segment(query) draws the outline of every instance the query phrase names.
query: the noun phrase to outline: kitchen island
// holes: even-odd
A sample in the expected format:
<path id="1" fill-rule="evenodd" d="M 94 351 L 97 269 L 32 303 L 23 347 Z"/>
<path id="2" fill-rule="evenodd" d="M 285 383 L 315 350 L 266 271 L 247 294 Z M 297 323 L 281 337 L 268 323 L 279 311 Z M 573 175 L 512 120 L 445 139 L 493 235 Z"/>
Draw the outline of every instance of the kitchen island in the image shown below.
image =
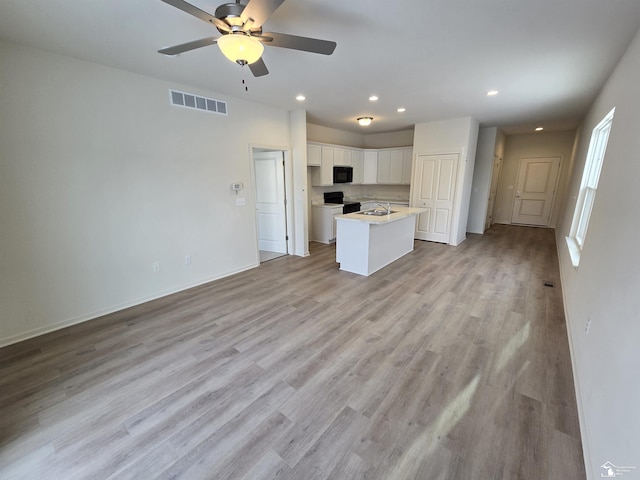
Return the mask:
<path id="1" fill-rule="evenodd" d="M 414 242 L 414 235 L 417 215 L 427 210 L 420 208 L 393 206 L 390 211 L 382 208 L 336 216 L 337 228 L 336 253 L 336 261 L 341 264 L 339 269 L 361 275 L 368 276 L 413 250 Z"/>

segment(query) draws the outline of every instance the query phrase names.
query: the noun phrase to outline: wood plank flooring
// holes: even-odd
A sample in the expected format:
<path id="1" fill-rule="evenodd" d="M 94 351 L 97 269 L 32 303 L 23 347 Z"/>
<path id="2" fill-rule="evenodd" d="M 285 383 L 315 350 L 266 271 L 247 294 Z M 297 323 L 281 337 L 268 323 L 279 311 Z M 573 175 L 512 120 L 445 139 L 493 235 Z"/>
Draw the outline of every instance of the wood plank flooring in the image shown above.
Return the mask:
<path id="1" fill-rule="evenodd" d="M 390 479 L 585 479 L 553 231 L 544 229 L 496 225 L 483 236 L 472 235 L 458 247 L 417 241 L 415 251 L 368 278 L 337 270 L 334 246 L 313 243 L 309 258 L 281 257 L 253 270 L 8 347 L 0 349 L 0 479 Z M 544 287 L 544 281 L 555 282 L 556 288 Z"/>

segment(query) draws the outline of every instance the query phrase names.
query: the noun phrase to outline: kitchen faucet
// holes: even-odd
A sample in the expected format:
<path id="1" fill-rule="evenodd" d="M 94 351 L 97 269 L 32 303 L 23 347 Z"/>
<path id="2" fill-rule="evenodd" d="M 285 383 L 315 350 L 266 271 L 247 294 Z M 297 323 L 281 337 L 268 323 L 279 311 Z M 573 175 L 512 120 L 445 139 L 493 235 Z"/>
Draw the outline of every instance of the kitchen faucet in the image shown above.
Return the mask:
<path id="1" fill-rule="evenodd" d="M 388 215 L 392 214 L 391 213 L 390 201 L 389 203 L 388 201 L 386 206 L 382 204 L 378 203 L 377 205 L 386 209 Z"/>

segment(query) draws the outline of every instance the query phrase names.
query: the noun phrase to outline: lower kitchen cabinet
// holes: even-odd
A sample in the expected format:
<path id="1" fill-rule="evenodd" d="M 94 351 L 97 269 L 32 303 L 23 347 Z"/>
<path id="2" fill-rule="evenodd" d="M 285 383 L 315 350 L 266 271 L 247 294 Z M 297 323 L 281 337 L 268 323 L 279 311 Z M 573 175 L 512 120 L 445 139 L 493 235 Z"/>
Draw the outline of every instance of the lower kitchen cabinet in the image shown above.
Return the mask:
<path id="1" fill-rule="evenodd" d="M 336 221 L 335 216 L 343 214 L 343 209 L 342 205 L 336 206 L 312 205 L 311 231 L 310 238 L 313 241 L 324 243 L 333 243 L 336 239 Z"/>

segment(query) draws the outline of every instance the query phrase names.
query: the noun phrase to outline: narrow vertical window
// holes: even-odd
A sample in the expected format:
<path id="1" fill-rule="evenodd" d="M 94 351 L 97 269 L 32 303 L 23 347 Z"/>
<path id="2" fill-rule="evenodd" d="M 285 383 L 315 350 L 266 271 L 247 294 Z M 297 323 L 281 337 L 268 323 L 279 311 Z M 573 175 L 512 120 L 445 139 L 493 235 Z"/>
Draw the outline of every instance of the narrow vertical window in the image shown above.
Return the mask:
<path id="1" fill-rule="evenodd" d="M 573 265 L 577 268 L 582 250 L 584 246 L 590 218 L 595 201 L 598 183 L 602 167 L 615 110 L 614 107 L 593 130 L 585 163 L 582 180 L 574 213 L 570 234 L 566 239 Z"/>

